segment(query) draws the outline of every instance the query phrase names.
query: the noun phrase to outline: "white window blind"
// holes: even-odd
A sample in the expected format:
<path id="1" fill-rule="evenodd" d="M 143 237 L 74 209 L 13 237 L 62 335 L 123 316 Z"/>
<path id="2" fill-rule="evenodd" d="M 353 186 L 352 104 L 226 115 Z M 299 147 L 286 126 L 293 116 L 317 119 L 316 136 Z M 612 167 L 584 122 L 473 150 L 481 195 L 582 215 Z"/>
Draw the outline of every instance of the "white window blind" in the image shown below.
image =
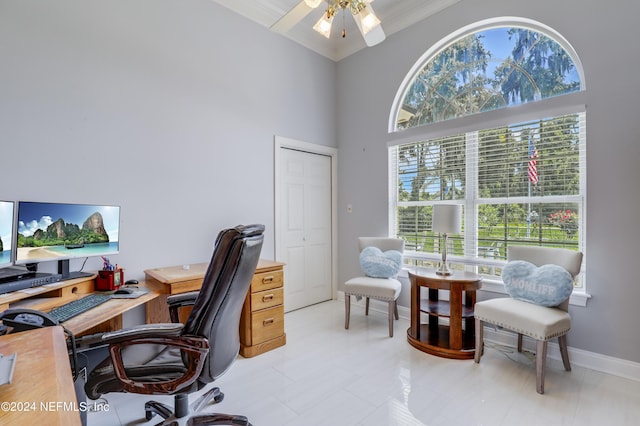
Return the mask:
<path id="1" fill-rule="evenodd" d="M 480 273 L 499 274 L 495 260 L 506 260 L 506 249 L 510 244 L 561 247 L 584 251 L 585 197 L 585 112 L 565 115 L 389 147 L 390 173 L 390 234 L 406 239 L 407 249 L 424 258 L 436 260 L 440 250 L 438 236 L 431 232 L 431 215 L 434 204 L 455 200 L 464 205 L 463 233 L 449 237 L 451 259 L 476 264 Z"/>

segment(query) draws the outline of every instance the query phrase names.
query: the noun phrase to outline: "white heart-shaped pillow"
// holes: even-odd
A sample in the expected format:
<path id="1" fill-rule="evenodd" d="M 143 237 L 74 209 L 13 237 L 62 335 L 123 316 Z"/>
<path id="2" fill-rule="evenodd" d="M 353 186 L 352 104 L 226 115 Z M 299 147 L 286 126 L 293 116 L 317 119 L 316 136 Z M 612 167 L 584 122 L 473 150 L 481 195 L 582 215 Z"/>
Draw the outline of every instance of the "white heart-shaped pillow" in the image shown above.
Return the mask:
<path id="1" fill-rule="evenodd" d="M 502 274 L 502 278 L 507 292 L 513 298 L 548 307 L 557 306 L 569 297 L 573 289 L 573 278 L 569 272 L 563 268 L 557 265 L 549 264 L 538 267 L 529 262 L 517 260 L 508 262 L 503 269 Z"/>
<path id="2" fill-rule="evenodd" d="M 402 267 L 402 253 L 395 250 L 390 250 L 383 252 L 378 248 L 370 246 L 363 249 L 360 254 L 360 263 L 362 269 L 366 276 L 377 278 L 389 278 L 397 276 Z"/>

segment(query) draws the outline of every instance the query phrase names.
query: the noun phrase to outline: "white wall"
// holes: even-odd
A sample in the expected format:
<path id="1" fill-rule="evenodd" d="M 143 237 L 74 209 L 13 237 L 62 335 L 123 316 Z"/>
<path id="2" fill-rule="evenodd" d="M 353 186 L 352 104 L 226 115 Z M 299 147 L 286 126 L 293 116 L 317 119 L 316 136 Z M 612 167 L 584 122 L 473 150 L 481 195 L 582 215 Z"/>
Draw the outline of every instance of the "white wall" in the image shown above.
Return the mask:
<path id="1" fill-rule="evenodd" d="M 387 142 L 394 137 L 386 132 L 393 97 L 408 70 L 429 47 L 455 30 L 477 21 L 498 16 L 521 16 L 540 21 L 561 33 L 575 48 L 584 65 L 587 90 L 587 266 L 586 270 L 588 291 L 593 297 L 586 308 L 571 306 L 573 326 L 568 338 L 569 346 L 640 363 L 640 334 L 636 330 L 640 320 L 640 281 L 636 264 L 640 234 L 640 194 L 638 190 L 640 150 L 638 112 L 640 59 L 638 55 L 637 18 L 640 12 L 639 3 L 630 1 L 595 2 L 542 0 L 534 2 L 526 0 L 463 0 L 454 6 L 402 32 L 393 35 L 380 45 L 360 52 L 338 63 L 338 129 L 340 190 L 339 195 L 339 244 L 340 252 L 339 283 L 358 273 L 356 237 L 366 235 L 386 235 L 388 223 L 387 192 Z M 405 281 L 399 304 L 408 306 L 410 287 Z M 353 205 L 353 214 L 346 213 L 346 204 Z"/>
<path id="2" fill-rule="evenodd" d="M 272 259 L 274 250 L 273 217 L 273 138 L 275 134 L 335 147 L 335 64 L 207 0 L 3 0 L 0 4 L 0 199 L 109 204 L 121 205 L 121 254 L 111 259 L 126 268 L 126 278 L 141 278 L 146 268 L 208 261 L 216 234 L 221 228 L 242 223 L 264 223 L 267 227 L 263 256 Z M 85 269 L 94 270 L 100 267 L 100 259 L 91 258 Z"/>

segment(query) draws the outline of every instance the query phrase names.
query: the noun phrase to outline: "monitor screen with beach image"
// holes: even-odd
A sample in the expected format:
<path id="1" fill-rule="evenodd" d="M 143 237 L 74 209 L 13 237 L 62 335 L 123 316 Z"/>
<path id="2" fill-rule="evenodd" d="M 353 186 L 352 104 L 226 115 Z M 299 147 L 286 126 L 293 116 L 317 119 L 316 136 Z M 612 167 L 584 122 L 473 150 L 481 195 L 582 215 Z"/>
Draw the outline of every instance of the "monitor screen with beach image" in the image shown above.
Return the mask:
<path id="1" fill-rule="evenodd" d="M 60 261 L 75 258 L 112 255 L 119 253 L 119 222 L 120 208 L 116 206 L 81 204 L 74 204 L 19 201 L 17 206 L 16 237 L 16 264 L 29 264 L 50 261 Z M 68 263 L 58 264 L 68 269 Z"/>

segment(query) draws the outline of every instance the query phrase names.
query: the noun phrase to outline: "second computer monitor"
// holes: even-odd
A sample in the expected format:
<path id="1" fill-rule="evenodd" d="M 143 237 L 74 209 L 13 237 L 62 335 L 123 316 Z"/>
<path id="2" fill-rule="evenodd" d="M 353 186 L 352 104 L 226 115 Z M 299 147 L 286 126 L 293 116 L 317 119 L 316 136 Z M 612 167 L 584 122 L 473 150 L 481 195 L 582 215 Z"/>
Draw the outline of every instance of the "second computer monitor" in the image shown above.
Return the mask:
<path id="1" fill-rule="evenodd" d="M 59 261 L 59 269 L 68 269 L 68 259 L 84 257 L 116 255 L 119 251 L 119 222 L 120 210 L 118 206 L 19 201 L 17 206 L 16 235 L 16 264 L 30 264 L 48 261 Z"/>

